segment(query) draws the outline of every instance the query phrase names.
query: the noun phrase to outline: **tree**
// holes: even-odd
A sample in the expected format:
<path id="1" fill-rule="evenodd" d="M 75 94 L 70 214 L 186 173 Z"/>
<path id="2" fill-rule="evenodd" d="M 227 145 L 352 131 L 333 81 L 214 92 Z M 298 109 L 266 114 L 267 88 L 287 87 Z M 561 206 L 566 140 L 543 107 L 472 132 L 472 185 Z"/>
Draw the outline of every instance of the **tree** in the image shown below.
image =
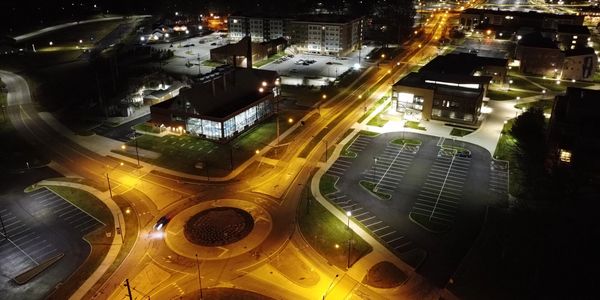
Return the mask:
<path id="1" fill-rule="evenodd" d="M 530 108 L 529 110 L 517 117 L 511 129 L 510 133 L 515 140 L 515 156 L 517 164 L 517 168 L 521 171 L 522 177 L 522 195 L 518 195 L 529 199 L 534 198 L 540 199 L 545 196 L 543 192 L 546 185 L 545 181 L 548 177 L 545 168 L 545 162 L 547 153 L 545 135 L 545 118 L 542 110 L 538 108 Z"/>

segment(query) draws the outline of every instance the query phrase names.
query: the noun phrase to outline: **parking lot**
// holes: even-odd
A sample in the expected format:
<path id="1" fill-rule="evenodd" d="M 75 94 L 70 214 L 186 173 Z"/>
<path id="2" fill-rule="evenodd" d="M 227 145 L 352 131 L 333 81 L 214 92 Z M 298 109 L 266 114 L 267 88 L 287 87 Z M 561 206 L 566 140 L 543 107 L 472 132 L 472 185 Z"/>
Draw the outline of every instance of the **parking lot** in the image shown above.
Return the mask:
<path id="1" fill-rule="evenodd" d="M 339 157 L 326 173 L 340 178 L 336 184 L 337 192 L 325 196 L 342 211 L 351 211 L 353 219 L 361 224 L 401 258 L 414 257 L 411 253 L 427 253 L 424 260 L 411 261 L 418 272 L 439 286 L 443 286 L 454 271 L 475 239 L 482 223 L 486 205 L 491 204 L 492 186 L 496 177 L 490 173 L 491 154 L 481 147 L 454 139 L 450 141 L 437 137 L 414 133 L 390 132 L 374 137 L 359 136 L 347 146 L 347 150 L 356 153 L 356 157 Z M 409 219 L 412 213 L 424 215 L 444 224 L 449 228 L 443 233 L 432 233 Z M 390 200 L 380 199 L 359 184 L 364 180 L 377 183 L 377 191 L 392 195 Z M 400 138 L 420 141 L 421 145 L 397 145 L 390 142 Z"/>
<path id="2" fill-rule="evenodd" d="M 51 215 L 58 220 L 65 223 L 83 236 L 99 227 L 105 225 L 95 218 L 49 190 L 44 188 L 28 194 L 27 202 L 32 203 L 30 213 L 36 218 L 41 219 Z"/>
<path id="3" fill-rule="evenodd" d="M 419 147 L 414 145 L 398 145 L 389 143 L 383 152 L 374 158 L 373 172 L 366 172 L 365 178 L 369 181 L 375 183 L 375 189 L 379 192 L 390 194 L 397 188 L 407 170 L 411 164 L 414 157 L 417 152 Z"/>
<path id="4" fill-rule="evenodd" d="M 359 61 L 359 54 L 357 50 L 344 57 L 326 56 L 307 54 L 298 54 L 293 57 L 283 61 L 275 61 L 260 68 L 263 69 L 277 71 L 281 76 L 283 85 L 308 85 L 319 86 L 328 84 L 328 82 L 333 82 L 339 76 L 348 70 L 354 67 Z M 374 48 L 365 45 L 361 51 L 361 63 L 364 68 L 365 62 L 365 56 Z"/>
<path id="5" fill-rule="evenodd" d="M 26 223 L 22 217 L 16 215 L 6 208 L 0 208 L 0 215 L 3 221 L 5 231 L 0 231 L 0 274 L 7 278 L 13 278 L 23 272 L 60 253 L 54 244 L 46 239 L 32 226 Z"/>
<path id="6" fill-rule="evenodd" d="M 470 166 L 470 158 L 466 157 L 459 157 L 454 150 L 439 149 L 439 152 L 419 193 L 412 209 L 411 214 L 419 215 L 429 219 L 430 222 L 437 223 L 449 226 L 453 223 L 457 207 L 463 196 L 463 190 Z"/>
<path id="7" fill-rule="evenodd" d="M 489 188 L 493 195 L 495 200 L 500 202 L 504 202 L 508 200 L 509 192 L 509 165 L 508 161 L 496 160 L 492 160 L 490 163 L 490 175 Z"/>
<path id="8" fill-rule="evenodd" d="M 30 193 L 25 193 L 24 189 L 34 183 L 44 179 L 57 177 L 61 175 L 48 168 L 37 168 L 21 174 L 10 174 L 10 180 L 4 176 L 0 183 L 0 213 L 6 234 L 0 224 L 0 299 L 46 299 L 56 286 L 68 278 L 83 263 L 90 253 L 90 244 L 81 238 L 86 234 L 104 225 L 50 191 L 45 189 L 36 190 Z M 65 256 L 26 284 L 18 285 L 13 279 L 14 277 L 60 254 Z"/>
<path id="9" fill-rule="evenodd" d="M 226 34 L 220 33 L 213 33 L 208 35 L 200 37 L 194 37 L 170 43 L 150 44 L 151 47 L 161 50 L 170 50 L 174 52 L 174 57 L 167 61 L 167 63 L 162 65 L 162 68 L 170 72 L 191 75 L 197 75 L 199 71 L 199 63 L 200 65 L 200 72 L 207 73 L 211 71 L 214 67 L 202 65 L 202 62 L 210 59 L 210 50 L 221 46 L 227 44 L 227 39 Z"/>

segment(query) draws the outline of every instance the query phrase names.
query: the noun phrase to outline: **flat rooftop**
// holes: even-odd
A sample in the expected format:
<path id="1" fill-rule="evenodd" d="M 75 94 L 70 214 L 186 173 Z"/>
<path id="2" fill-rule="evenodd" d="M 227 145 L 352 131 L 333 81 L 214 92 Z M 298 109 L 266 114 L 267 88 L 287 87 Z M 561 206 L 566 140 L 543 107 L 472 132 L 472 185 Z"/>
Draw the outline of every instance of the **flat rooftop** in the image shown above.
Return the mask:
<path id="1" fill-rule="evenodd" d="M 442 73 L 449 74 L 454 74 L 471 75 L 482 67 L 489 66 L 506 67 L 508 63 L 507 59 L 483 57 L 470 53 L 458 53 L 456 54 L 449 54 L 441 56 L 438 56 L 432 60 L 426 65 L 421 68 L 421 71 Z"/>
<path id="2" fill-rule="evenodd" d="M 208 79 L 203 82 L 193 84 L 191 88 L 184 88 L 180 90 L 179 96 L 167 101 L 157 104 L 155 106 L 167 109 L 186 112 L 204 117 L 216 119 L 223 119 L 251 105 L 272 93 L 272 88 L 279 76 L 277 72 L 273 71 L 254 69 L 236 68 L 220 76 Z M 263 82 L 268 83 L 263 92 L 259 91 Z"/>

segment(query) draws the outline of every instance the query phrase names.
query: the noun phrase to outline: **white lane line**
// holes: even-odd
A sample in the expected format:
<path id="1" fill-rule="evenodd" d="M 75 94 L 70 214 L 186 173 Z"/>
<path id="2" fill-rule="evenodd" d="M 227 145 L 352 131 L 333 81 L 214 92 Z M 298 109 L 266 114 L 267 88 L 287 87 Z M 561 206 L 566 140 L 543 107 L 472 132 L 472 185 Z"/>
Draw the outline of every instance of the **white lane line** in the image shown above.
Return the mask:
<path id="1" fill-rule="evenodd" d="M 411 242 L 409 241 L 396 247 L 394 247 L 395 250 L 399 248 L 401 248 L 411 244 Z"/>
<path id="2" fill-rule="evenodd" d="M 367 221 L 375 218 L 375 216 L 373 216 L 360 220 L 359 221 L 363 223 Z"/>

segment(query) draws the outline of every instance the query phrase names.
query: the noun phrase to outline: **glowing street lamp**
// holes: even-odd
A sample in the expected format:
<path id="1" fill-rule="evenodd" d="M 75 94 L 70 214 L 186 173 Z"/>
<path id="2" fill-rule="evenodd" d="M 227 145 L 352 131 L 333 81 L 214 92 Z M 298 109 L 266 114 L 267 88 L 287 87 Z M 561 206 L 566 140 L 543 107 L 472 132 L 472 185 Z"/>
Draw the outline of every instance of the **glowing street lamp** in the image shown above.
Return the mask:
<path id="1" fill-rule="evenodd" d="M 347 219 L 347 228 L 350 229 L 350 217 L 352 216 L 352 212 L 351 211 L 347 211 L 346 213 Z"/>

